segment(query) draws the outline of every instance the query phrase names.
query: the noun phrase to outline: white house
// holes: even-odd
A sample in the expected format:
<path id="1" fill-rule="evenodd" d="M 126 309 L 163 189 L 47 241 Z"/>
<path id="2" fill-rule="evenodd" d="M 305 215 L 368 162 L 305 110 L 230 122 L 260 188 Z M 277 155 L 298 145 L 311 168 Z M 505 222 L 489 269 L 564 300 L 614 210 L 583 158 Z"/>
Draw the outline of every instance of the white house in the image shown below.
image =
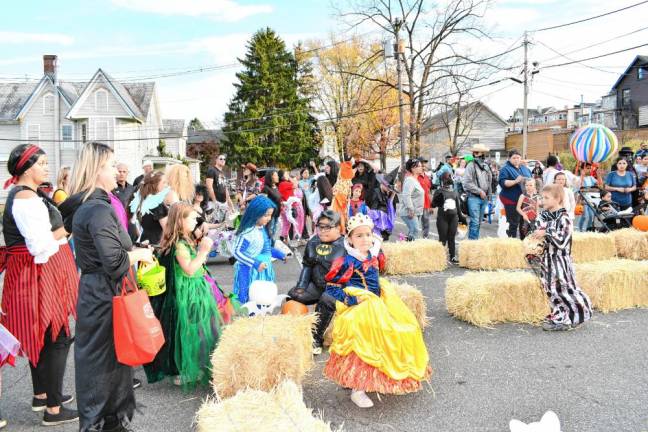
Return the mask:
<path id="1" fill-rule="evenodd" d="M 482 102 L 477 101 L 469 104 L 463 105 L 460 110 L 460 124 L 455 147 L 459 155 L 466 153 L 468 148 L 476 144 L 483 144 L 491 150 L 491 155 L 495 156 L 497 152 L 503 153 L 505 149 L 505 136 L 508 123 Z M 444 112 L 433 116 L 424 121 L 421 134 L 421 155 L 431 160 L 440 161 L 450 152 L 451 135 L 454 136 L 456 123 L 456 115 L 452 112 Z"/>
<path id="2" fill-rule="evenodd" d="M 88 82 L 76 82 L 59 80 L 57 76 L 57 55 L 44 55 L 44 76 L 37 82 L 0 83 L 0 181 L 4 182 L 9 176 L 6 167 L 7 158 L 12 148 L 21 143 L 36 143 L 46 151 L 49 160 L 50 180 L 54 185 L 59 167 L 73 165 L 78 148 L 86 141 L 101 141 L 114 148 L 116 161 L 129 165 L 131 179 L 140 174 L 142 161 L 148 155 L 156 155 L 162 124 L 155 82 L 117 82 L 100 68 Z M 7 193 L 1 193 L 0 198 L 4 198 Z M 186 145 L 178 150 L 186 151 Z"/>

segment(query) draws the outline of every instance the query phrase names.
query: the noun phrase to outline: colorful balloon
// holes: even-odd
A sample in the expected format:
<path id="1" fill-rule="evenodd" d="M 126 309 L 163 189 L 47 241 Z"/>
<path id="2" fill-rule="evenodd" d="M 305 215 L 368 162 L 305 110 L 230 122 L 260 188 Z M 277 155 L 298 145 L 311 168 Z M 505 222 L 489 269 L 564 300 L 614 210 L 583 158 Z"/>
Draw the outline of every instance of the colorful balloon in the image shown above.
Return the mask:
<path id="1" fill-rule="evenodd" d="M 600 163 L 605 161 L 611 157 L 618 149 L 618 141 L 616 136 L 611 130 L 604 126 L 599 124 L 591 124 L 575 131 L 570 140 L 570 148 L 572 153 L 577 160 L 581 162 L 594 163 Z"/>

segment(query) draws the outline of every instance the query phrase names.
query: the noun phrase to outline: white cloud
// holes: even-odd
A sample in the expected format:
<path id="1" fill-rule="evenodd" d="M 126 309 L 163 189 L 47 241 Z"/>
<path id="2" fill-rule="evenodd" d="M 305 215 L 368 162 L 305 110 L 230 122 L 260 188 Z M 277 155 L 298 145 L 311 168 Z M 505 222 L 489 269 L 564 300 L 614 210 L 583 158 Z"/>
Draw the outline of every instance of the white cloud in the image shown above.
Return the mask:
<path id="1" fill-rule="evenodd" d="M 30 33 L 22 32 L 0 31 L 0 45 L 5 44 L 15 44 L 38 43 L 47 43 L 63 45 L 72 45 L 74 42 L 74 38 L 65 34 L 55 33 Z"/>
<path id="2" fill-rule="evenodd" d="M 253 15 L 269 13 L 273 10 L 272 6 L 264 4 L 252 5 L 241 5 L 233 0 L 185 0 L 181 1 L 173 0 L 112 0 L 113 4 L 117 6 L 139 11 L 163 15 L 179 15 L 196 17 L 199 16 L 204 16 L 216 21 L 233 22 L 239 21 Z"/>

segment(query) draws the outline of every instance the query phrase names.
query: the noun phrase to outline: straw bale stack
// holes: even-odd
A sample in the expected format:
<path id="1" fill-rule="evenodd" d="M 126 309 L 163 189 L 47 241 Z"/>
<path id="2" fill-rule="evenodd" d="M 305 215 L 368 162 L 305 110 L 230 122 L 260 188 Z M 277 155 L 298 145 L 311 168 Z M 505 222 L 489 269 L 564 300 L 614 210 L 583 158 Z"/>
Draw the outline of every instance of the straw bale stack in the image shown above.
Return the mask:
<path id="1" fill-rule="evenodd" d="M 573 233 L 572 248 L 572 258 L 575 263 L 582 263 L 612 259 L 616 257 L 616 252 L 614 239 L 610 236 L 606 234 L 588 232 L 584 233 L 580 232 Z"/>
<path id="2" fill-rule="evenodd" d="M 616 251 L 619 258 L 625 258 L 635 260 L 648 260 L 648 232 L 643 232 L 630 227 L 625 229 L 612 231 L 609 235 L 614 239 Z"/>
<path id="3" fill-rule="evenodd" d="M 464 240 L 459 243 L 459 265 L 468 269 L 479 270 L 522 269 L 528 267 L 525 258 L 525 253 L 522 241 L 518 239 L 506 238 L 483 238 L 478 240 Z"/>
<path id="4" fill-rule="evenodd" d="M 583 291 L 587 293 L 591 300 L 593 307 L 604 313 L 638 307 L 648 308 L 648 261 L 637 261 L 622 259 L 610 260 L 579 264 L 575 266 L 577 281 Z"/>
<path id="5" fill-rule="evenodd" d="M 300 384 L 307 373 L 313 366 L 312 349 L 313 343 L 311 329 L 315 320 L 314 314 L 300 316 L 292 315 L 258 316 L 238 319 L 225 328 L 218 346 L 212 355 L 212 383 L 215 394 L 221 398 L 232 397 L 237 391 L 247 388 L 269 391 L 282 381 L 288 379 Z"/>
<path id="6" fill-rule="evenodd" d="M 446 283 L 445 299 L 448 312 L 457 318 L 480 327 L 489 327 L 496 323 L 506 322 L 529 323 L 535 324 L 542 320 L 549 311 L 548 304 L 538 278 L 530 272 L 516 272 L 495 271 L 491 272 L 468 272 L 461 276 L 449 278 Z"/>
<path id="7" fill-rule="evenodd" d="M 333 432 L 329 424 L 314 416 L 311 410 L 304 404 L 302 393 L 299 386 L 293 382 L 286 380 L 269 392 L 250 389 L 241 390 L 234 397 L 219 401 L 215 399 L 209 399 L 204 402 L 197 414 L 197 432 L 252 432 L 271 431 L 294 432 L 310 431 L 315 432 Z"/>
<path id="8" fill-rule="evenodd" d="M 447 269 L 447 256 L 446 249 L 439 241 L 426 239 L 422 239 L 409 242 L 386 242 L 382 244 L 382 249 L 386 257 L 386 264 L 385 273 L 389 275 L 396 275 L 418 273 L 438 272 Z"/>

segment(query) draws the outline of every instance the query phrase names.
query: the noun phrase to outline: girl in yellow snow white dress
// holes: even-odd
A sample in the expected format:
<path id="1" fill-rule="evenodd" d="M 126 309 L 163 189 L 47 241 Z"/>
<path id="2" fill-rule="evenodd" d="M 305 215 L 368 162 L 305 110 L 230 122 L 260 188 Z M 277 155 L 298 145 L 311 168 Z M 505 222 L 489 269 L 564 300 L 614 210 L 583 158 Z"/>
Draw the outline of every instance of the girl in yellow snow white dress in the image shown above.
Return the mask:
<path id="1" fill-rule="evenodd" d="M 365 392 L 374 392 L 390 394 L 403 394 L 419 391 L 422 381 L 427 380 L 431 374 L 428 355 L 419 325 L 415 317 L 395 292 L 389 281 L 379 278 L 379 271 L 383 269 L 385 258 L 381 250 L 381 239 L 373 234 L 373 222 L 367 215 L 357 214 L 348 220 L 345 244 L 347 255 L 333 262 L 330 272 L 326 275 L 327 285 L 323 298 L 334 298 L 336 311 L 329 359 L 324 370 L 326 376 L 344 387 L 352 389 L 351 400 L 361 408 L 373 407 L 373 402 Z"/>

